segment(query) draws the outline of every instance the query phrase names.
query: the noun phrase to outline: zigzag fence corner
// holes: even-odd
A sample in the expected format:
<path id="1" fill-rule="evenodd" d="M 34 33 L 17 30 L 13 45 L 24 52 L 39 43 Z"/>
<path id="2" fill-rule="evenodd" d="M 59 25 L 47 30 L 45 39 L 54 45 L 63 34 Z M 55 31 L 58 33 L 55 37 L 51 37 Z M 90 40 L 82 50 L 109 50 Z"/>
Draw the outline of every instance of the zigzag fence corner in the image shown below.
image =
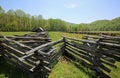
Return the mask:
<path id="1" fill-rule="evenodd" d="M 89 68 L 93 70 L 97 73 L 97 75 L 103 78 L 112 78 L 107 74 L 106 73 L 106 72 L 109 73 L 111 72 L 111 70 L 108 66 L 116 68 L 115 61 L 120 61 L 119 58 L 120 60 L 120 37 L 109 36 L 103 35 L 101 36 L 86 36 L 85 39 L 77 39 L 68 37 L 64 37 L 65 39 L 65 52 L 64 54 L 69 58 L 80 63 Z"/>
<path id="2" fill-rule="evenodd" d="M 107 74 L 111 72 L 111 70 L 108 66 L 116 68 L 115 61 L 120 61 L 120 37 L 110 36 L 105 35 L 97 36 L 91 36 L 87 35 L 83 38 L 85 39 L 77 39 L 63 36 L 63 38 L 59 40 L 51 42 L 51 39 L 47 37 L 49 36 L 44 36 L 45 32 L 38 32 L 40 33 L 33 34 L 29 34 L 22 36 L 1 36 L 0 39 L 0 52 L 2 57 L 8 61 L 29 74 L 31 78 L 48 78 L 49 74 L 54 66 L 59 60 L 59 58 L 63 55 L 68 58 L 81 64 L 84 66 L 89 68 L 97 73 L 97 75 L 103 78 L 112 78 Z M 40 34 L 43 34 L 41 37 Z M 60 43 L 62 43 L 61 47 L 60 44 Z"/>
<path id="3" fill-rule="evenodd" d="M 56 45 L 63 42 L 63 39 L 62 39 L 55 41 L 51 42 L 51 39 L 50 39 L 46 37 L 42 37 L 38 36 L 38 33 L 37 33 L 33 35 L 29 34 L 24 36 L 1 36 L 0 41 L 1 39 L 0 46 L 0 52 L 2 57 L 9 62 L 12 63 L 22 70 L 29 74 L 29 77 L 32 78 L 48 78 L 50 72 L 53 67 L 58 61 L 61 56 L 62 56 L 62 48 L 64 47 Z M 41 34 L 44 32 L 39 32 L 39 34 Z"/>

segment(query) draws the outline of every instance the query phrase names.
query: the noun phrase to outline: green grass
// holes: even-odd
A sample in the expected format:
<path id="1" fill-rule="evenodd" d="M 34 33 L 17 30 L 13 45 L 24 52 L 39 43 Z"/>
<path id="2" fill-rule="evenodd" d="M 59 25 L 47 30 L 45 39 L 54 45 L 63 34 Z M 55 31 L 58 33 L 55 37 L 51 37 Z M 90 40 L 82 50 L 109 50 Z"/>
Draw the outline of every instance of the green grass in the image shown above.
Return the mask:
<path id="1" fill-rule="evenodd" d="M 62 32 L 49 32 L 49 37 L 52 38 L 53 41 L 57 40 L 61 38 L 63 37 L 61 36 L 66 36 L 76 38 L 81 38 L 82 36 L 78 34 L 72 33 L 71 34 Z"/>
<path id="2" fill-rule="evenodd" d="M 54 67 L 49 77 L 50 78 L 92 78 L 94 77 L 90 77 L 95 73 L 92 72 L 88 69 L 84 67 L 82 67 L 80 64 L 81 69 L 79 69 L 72 63 L 63 59 L 61 59 Z M 0 64 L 0 78 L 29 78 L 25 75 L 26 74 L 12 65 L 8 63 L 2 63 L 4 64 Z M 72 34 L 61 32 L 49 32 L 50 39 L 51 37 L 53 41 L 60 39 L 62 35 L 71 37 L 75 38 L 79 38 L 83 37 L 81 35 L 72 33 Z M 109 67 L 113 70 L 108 74 L 113 78 L 120 78 L 119 74 L 120 72 L 120 62 L 116 62 L 115 64 L 117 65 L 117 68 L 115 68 Z M 23 35 L 27 33 L 31 33 L 29 32 L 0 32 L 0 35 Z M 82 68 L 84 68 L 87 73 L 82 70 Z M 96 78 L 95 76 L 94 78 Z"/>
<path id="3" fill-rule="evenodd" d="M 55 66 L 53 69 L 52 73 L 50 74 L 49 78 L 90 78 L 90 76 L 86 73 L 85 73 L 79 69 L 75 67 L 72 63 L 64 60 L 60 60 Z M 91 74 L 92 74 L 92 73 L 91 72 Z"/>
<path id="4" fill-rule="evenodd" d="M 108 74 L 112 77 L 110 78 L 120 78 L 120 74 L 119 76 L 120 72 L 120 62 L 116 62 L 115 65 L 118 67 L 116 68 L 110 68 L 113 70 Z"/>
<path id="5" fill-rule="evenodd" d="M 22 35 L 30 33 L 31 32 L 0 32 L 0 35 L 10 36 L 17 35 Z"/>

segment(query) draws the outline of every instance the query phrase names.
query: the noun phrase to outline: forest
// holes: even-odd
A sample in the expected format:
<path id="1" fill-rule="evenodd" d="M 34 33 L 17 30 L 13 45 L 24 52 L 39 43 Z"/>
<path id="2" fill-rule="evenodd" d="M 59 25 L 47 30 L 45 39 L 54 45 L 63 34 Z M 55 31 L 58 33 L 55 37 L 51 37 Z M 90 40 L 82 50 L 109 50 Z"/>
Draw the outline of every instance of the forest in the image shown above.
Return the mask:
<path id="1" fill-rule="evenodd" d="M 105 20 L 107 19 L 102 20 L 98 20 L 91 23 L 82 23 L 78 24 L 70 23 L 60 19 L 56 19 L 52 18 L 48 19 L 43 18 L 43 16 L 41 15 L 36 15 L 34 16 L 24 12 L 25 11 L 23 11 L 19 9 L 15 10 L 11 9 L 6 12 L 5 11 L 0 5 L 0 31 L 29 31 L 31 30 L 35 27 L 41 27 L 46 30 L 51 31 L 61 31 L 65 32 L 78 31 L 119 31 L 120 29 L 120 17 L 115 18 L 111 20 Z"/>

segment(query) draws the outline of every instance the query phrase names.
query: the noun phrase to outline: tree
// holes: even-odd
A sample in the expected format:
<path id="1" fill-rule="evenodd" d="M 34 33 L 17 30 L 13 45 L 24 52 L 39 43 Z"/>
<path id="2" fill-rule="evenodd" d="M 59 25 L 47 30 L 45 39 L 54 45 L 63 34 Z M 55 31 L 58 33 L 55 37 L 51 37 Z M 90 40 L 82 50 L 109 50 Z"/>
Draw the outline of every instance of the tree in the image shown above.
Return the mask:
<path id="1" fill-rule="evenodd" d="M 0 30 L 2 30 L 5 25 L 5 20 L 4 22 L 5 17 L 5 13 L 4 9 L 0 6 Z"/>
<path id="2" fill-rule="evenodd" d="M 0 30 L 7 31 L 29 31 L 33 29 L 35 27 L 41 27 L 45 29 L 45 30 L 54 31 L 65 31 L 69 32 L 74 31 L 119 31 L 120 29 L 120 17 L 114 18 L 116 19 L 108 20 L 98 20 L 93 22 L 89 24 L 84 23 L 78 24 L 70 23 L 60 19 L 55 19 L 51 18 L 49 19 L 45 19 L 41 16 L 43 15 L 34 16 L 30 16 L 32 15 L 26 13 L 23 11 L 19 9 L 15 11 L 11 9 L 9 10 L 5 13 L 4 9 L 0 6 Z"/>

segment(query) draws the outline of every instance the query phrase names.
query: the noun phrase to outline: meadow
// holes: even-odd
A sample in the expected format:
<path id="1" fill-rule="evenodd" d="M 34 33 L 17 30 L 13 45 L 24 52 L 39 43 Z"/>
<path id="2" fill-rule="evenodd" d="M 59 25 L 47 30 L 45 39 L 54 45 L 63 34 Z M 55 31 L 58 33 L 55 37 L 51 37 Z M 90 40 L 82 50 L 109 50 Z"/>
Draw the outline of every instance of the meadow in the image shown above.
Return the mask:
<path id="1" fill-rule="evenodd" d="M 87 72 L 87 73 L 82 71 L 82 70 L 77 68 L 73 63 L 67 60 L 63 57 L 61 57 L 60 61 L 55 65 L 49 77 L 50 78 L 92 78 L 94 76 L 96 78 L 94 72 L 93 73 L 90 69 L 83 67 L 85 66 L 82 66 L 79 64 L 81 68 L 84 68 Z M 9 63 L 1 63 L 0 66 L 0 78 L 28 78 L 28 76 L 22 71 L 17 68 L 13 65 Z M 72 34 L 61 32 L 49 32 L 49 36 L 52 40 L 53 41 L 60 39 L 63 36 L 67 36 L 75 38 L 82 38 L 82 35 L 78 34 L 76 34 L 72 33 Z M 117 65 L 117 68 L 108 67 L 112 70 L 109 74 L 112 78 L 120 78 L 119 76 L 120 70 L 120 62 L 116 62 L 115 64 Z M 21 35 L 29 33 L 32 33 L 30 32 L 0 32 L 0 35 Z M 1 58 L 0 60 L 2 60 Z"/>

